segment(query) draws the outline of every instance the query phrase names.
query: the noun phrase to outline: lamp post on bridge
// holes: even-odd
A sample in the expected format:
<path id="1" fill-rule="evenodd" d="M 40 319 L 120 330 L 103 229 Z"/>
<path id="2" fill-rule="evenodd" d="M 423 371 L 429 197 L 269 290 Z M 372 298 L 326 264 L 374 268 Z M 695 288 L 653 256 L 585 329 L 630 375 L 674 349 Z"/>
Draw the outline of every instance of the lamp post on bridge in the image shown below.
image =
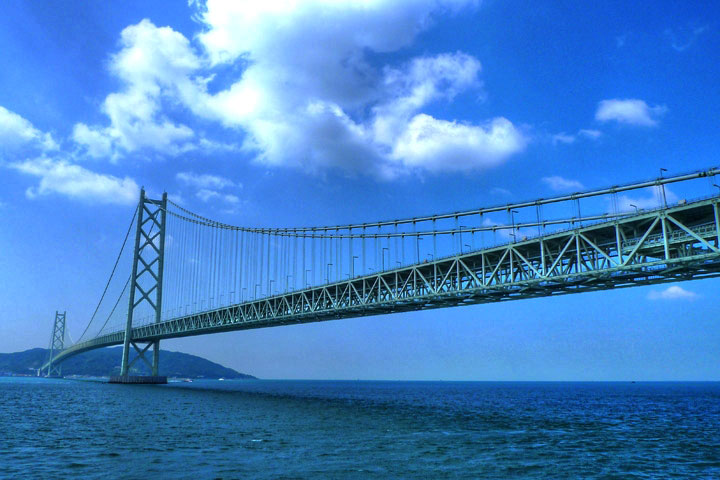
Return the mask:
<path id="1" fill-rule="evenodd" d="M 355 259 L 360 258 L 357 256 L 352 256 L 351 267 L 351 273 L 350 277 L 353 278 L 355 277 Z"/>
<path id="2" fill-rule="evenodd" d="M 514 219 L 514 214 L 519 213 L 518 211 L 514 210 L 510 210 L 511 220 L 512 227 L 512 231 L 513 243 L 515 243 L 516 239 L 516 233 Z"/>
<path id="3" fill-rule="evenodd" d="M 664 183 L 661 183 L 662 196 L 663 202 L 663 207 L 667 209 L 667 205 L 665 187 Z M 664 168 L 660 168 L 660 178 L 662 181 L 663 177 L 663 172 L 667 171 L 668 170 Z"/>
<path id="4" fill-rule="evenodd" d="M 380 270 L 384 271 L 385 269 L 385 251 L 389 251 L 389 248 L 387 247 L 382 247 L 382 269 Z"/>
<path id="5" fill-rule="evenodd" d="M 634 204 L 629 204 L 629 206 L 634 207 L 636 211 L 636 214 L 639 214 L 639 210 L 637 206 Z"/>

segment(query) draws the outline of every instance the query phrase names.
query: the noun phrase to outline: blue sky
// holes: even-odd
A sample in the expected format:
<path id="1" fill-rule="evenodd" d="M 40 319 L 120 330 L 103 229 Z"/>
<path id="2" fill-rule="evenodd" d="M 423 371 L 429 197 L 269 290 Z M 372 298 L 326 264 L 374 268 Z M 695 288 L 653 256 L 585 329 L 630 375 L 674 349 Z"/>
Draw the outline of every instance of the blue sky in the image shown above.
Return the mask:
<path id="1" fill-rule="evenodd" d="M 176 4 L 147 2 L 48 2 L 5 1 L 0 22 L 0 214 L 0 352 L 46 345 L 55 309 L 67 309 L 71 333 L 79 336 L 100 295 L 142 185 L 155 196 L 164 191 L 189 209 L 232 224 L 251 226 L 318 225 L 405 217 L 496 204 L 656 177 L 661 167 L 677 173 L 717 166 L 720 61 L 720 14 L 712 2 L 636 2 L 422 1 L 193 2 Z M 163 347 L 199 354 L 260 377 L 291 378 L 522 379 L 719 379 L 717 348 L 720 343 L 716 279 L 665 287 L 652 287 L 198 337 L 163 342 Z M 713 188 L 706 184 L 691 194 L 708 195 Z"/>

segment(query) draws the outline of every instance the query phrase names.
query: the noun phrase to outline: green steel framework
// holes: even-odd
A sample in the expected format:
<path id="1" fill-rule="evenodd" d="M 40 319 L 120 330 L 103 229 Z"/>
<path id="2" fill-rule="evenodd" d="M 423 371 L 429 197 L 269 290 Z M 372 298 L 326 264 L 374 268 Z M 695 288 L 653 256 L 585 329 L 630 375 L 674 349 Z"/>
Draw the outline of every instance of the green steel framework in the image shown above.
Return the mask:
<path id="1" fill-rule="evenodd" d="M 132 270 L 130 281 L 130 293 L 126 326 L 123 336 L 123 349 L 121 365 L 121 376 L 127 377 L 130 369 L 136 360 L 141 359 L 150 367 L 153 376 L 158 376 L 159 360 L 159 338 L 151 340 L 138 337 L 135 333 L 132 324 L 135 309 L 145 301 L 155 312 L 155 322 L 160 322 L 162 303 L 163 269 L 164 261 L 166 215 L 167 207 L 167 196 L 165 192 L 161 200 L 147 199 L 144 189 L 142 188 L 137 213 L 136 232 Z M 153 359 L 150 363 L 144 355 L 151 346 L 153 347 Z M 129 358 L 129 349 L 131 344 L 138 354 L 131 362 Z M 137 343 L 147 343 L 144 347 L 140 348 Z"/>
<path id="2" fill-rule="evenodd" d="M 130 314 L 126 330 L 109 333 L 69 347 L 55 358 L 56 362 L 88 350 L 115 345 L 141 342 L 156 344 L 161 339 L 347 318 L 567 294 L 720 276 L 720 243 L 719 196 L 695 202 L 643 212 L 608 221 L 422 263 L 194 314 L 181 316 L 160 322 L 158 314 L 155 323 L 133 327 Z M 158 211 L 146 211 L 161 231 L 165 220 L 157 220 Z M 162 201 L 142 200 L 141 206 L 166 204 L 165 196 Z M 153 245 L 150 234 L 142 234 L 146 245 Z M 161 283 L 161 268 L 154 281 Z M 162 247 L 155 253 L 162 258 Z M 136 245 L 136 258 L 141 251 Z M 148 269 L 146 261 L 139 261 Z"/>
<path id="3" fill-rule="evenodd" d="M 40 370 L 46 370 L 46 374 L 48 377 L 57 376 L 61 376 L 61 368 L 60 361 L 56 358 L 64 348 L 64 344 L 66 321 L 66 312 L 62 312 L 56 311 L 51 338 L 49 356 L 49 360 Z"/>

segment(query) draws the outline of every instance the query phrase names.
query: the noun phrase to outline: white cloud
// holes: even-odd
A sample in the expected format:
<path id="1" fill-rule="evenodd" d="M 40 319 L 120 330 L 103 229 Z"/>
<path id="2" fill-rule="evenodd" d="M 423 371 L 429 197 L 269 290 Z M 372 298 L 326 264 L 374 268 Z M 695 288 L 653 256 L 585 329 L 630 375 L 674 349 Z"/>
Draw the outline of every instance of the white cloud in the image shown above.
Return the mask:
<path id="1" fill-rule="evenodd" d="M 204 152 L 208 152 L 212 153 L 219 152 L 237 152 L 242 150 L 237 144 L 231 143 L 226 143 L 218 141 L 208 139 L 203 137 L 199 139 L 197 143 L 197 147 Z"/>
<path id="2" fill-rule="evenodd" d="M 247 66 L 240 79 L 228 88 L 206 98 L 205 106 L 196 113 L 220 120 L 225 126 L 237 126 L 248 132 L 244 147 L 258 153 L 257 160 L 270 165 L 295 165 L 311 170 L 330 167 L 374 173 L 389 177 L 419 169 L 435 171 L 480 168 L 498 164 L 524 147 L 526 139 L 508 120 L 501 118 L 490 120 L 494 128 L 436 119 L 420 111 L 432 102 L 453 100 L 458 94 L 481 86 L 478 76 L 481 66 L 477 59 L 461 52 L 418 57 L 399 67 L 387 65 L 381 70 L 374 69 L 365 60 L 365 51 L 390 52 L 410 44 L 438 10 L 455 10 L 478 2 L 437 0 L 426 2 L 385 2 L 313 1 L 279 4 L 275 2 L 225 3 L 210 1 L 201 16 L 208 30 L 199 37 L 214 64 L 247 61 Z"/>
<path id="3" fill-rule="evenodd" d="M 164 113 L 164 109 L 170 109 L 177 99 L 186 95 L 195 96 L 197 88 L 189 75 L 200 67 L 201 61 L 193 52 L 187 39 L 181 34 L 168 27 L 158 28 L 147 19 L 126 28 L 121 33 L 121 50 L 111 58 L 110 71 L 124 83 L 123 91 L 108 94 L 101 108 L 109 120 L 109 127 L 91 126 L 80 123 L 75 126 L 72 136 L 75 142 L 86 149 L 87 154 L 93 158 L 110 156 L 114 159 L 125 153 L 146 149 L 172 155 L 193 149 L 194 133 L 188 126 L 174 123 Z"/>
<path id="4" fill-rule="evenodd" d="M 225 194 L 223 197 L 224 201 L 231 204 L 238 204 L 240 201 L 239 197 L 235 195 L 229 194 Z"/>
<path id="5" fill-rule="evenodd" d="M 653 290 L 649 292 L 647 298 L 651 300 L 693 300 L 699 298 L 696 293 L 686 290 L 679 286 L 673 285 L 664 290 L 660 291 Z"/>
<path id="6" fill-rule="evenodd" d="M 496 240 L 498 240 L 501 242 L 505 242 L 514 237 L 512 236 L 514 235 L 518 236 L 516 232 L 513 232 L 512 228 L 499 228 L 493 231 Z M 488 217 L 484 217 L 482 222 L 482 226 L 486 227 L 490 227 L 501 226 L 507 227 L 507 225 L 499 223 L 493 220 Z M 498 239 L 497 237 L 501 237 Z"/>
<path id="7" fill-rule="evenodd" d="M 99 174 L 62 160 L 55 160 L 42 157 L 15 163 L 9 163 L 8 167 L 40 179 L 38 186 L 28 188 L 26 194 L 30 198 L 56 193 L 80 200 L 110 204 L 131 205 L 138 201 L 139 189 L 135 181 L 127 177 L 121 178 L 109 175 Z"/>
<path id="8" fill-rule="evenodd" d="M 473 87 L 479 87 L 480 83 L 477 77 L 481 69 L 480 61 L 471 56 L 459 52 L 455 54 L 443 54 L 433 57 L 420 57 L 414 59 L 402 69 L 385 69 L 383 83 L 388 93 L 392 95 L 391 99 L 374 108 L 373 132 L 376 140 L 382 143 L 391 145 L 397 137 L 401 135 L 411 117 L 430 102 L 440 99 L 451 100 L 460 92 Z"/>
<path id="9" fill-rule="evenodd" d="M 199 13 L 207 31 L 198 36 L 214 63 L 227 63 L 247 55 L 254 61 L 282 60 L 287 64 L 308 66 L 334 64 L 345 59 L 359 48 L 382 52 L 390 52 L 409 45 L 417 33 L 423 30 L 431 20 L 431 14 L 441 11 L 456 11 L 465 6 L 478 4 L 477 0 L 386 1 L 374 0 L 359 2 L 352 0 L 312 0 L 296 1 L 271 0 L 260 2 L 251 0 L 228 2 L 217 0 L 208 0 Z M 297 55 L 307 45 L 329 45 L 330 49 L 316 48 Z M 361 62 L 358 57 L 351 62 Z"/>
<path id="10" fill-rule="evenodd" d="M 569 134 L 565 132 L 561 132 L 550 137 L 553 145 L 563 144 L 567 145 L 575 143 L 579 139 L 584 139 L 595 140 L 599 138 L 602 134 L 599 130 L 587 129 L 581 129 L 575 134 Z"/>
<path id="11" fill-rule="evenodd" d="M 639 210 L 660 208 L 663 204 L 663 187 L 652 187 L 647 190 L 645 195 L 632 197 L 625 195 L 620 195 L 617 200 L 617 204 L 620 211 L 634 211 L 636 206 Z M 678 201 L 678 197 L 668 186 L 664 186 L 665 200 L 669 205 Z"/>
<path id="12" fill-rule="evenodd" d="M 111 159 L 113 155 L 113 141 L 111 136 L 96 129 L 92 129 L 83 123 L 79 123 L 74 126 L 72 136 L 73 140 L 78 144 L 84 146 L 88 155 L 93 158 L 104 158 Z"/>
<path id="13" fill-rule="evenodd" d="M 491 194 L 496 195 L 505 196 L 509 196 L 513 193 L 509 190 L 501 187 L 493 187 L 490 191 Z"/>
<path id="14" fill-rule="evenodd" d="M 507 119 L 497 118 L 482 126 L 468 125 L 436 119 L 428 115 L 418 114 L 411 121 L 394 146 L 393 157 L 405 166 L 411 168 L 422 168 L 432 171 L 455 171 L 488 168 L 502 163 L 508 156 L 523 149 L 526 143 L 524 136 Z"/>
<path id="15" fill-rule="evenodd" d="M 211 200 L 218 199 L 230 204 L 234 205 L 239 203 L 240 199 L 236 195 L 228 194 L 223 194 L 213 190 L 207 189 L 201 189 L 196 193 L 196 197 L 203 201 L 203 202 L 207 202 Z"/>
<path id="16" fill-rule="evenodd" d="M 331 168 L 388 176 L 421 169 L 434 171 L 482 168 L 498 164 L 523 149 L 528 140 L 509 120 L 500 117 L 471 122 L 437 119 L 422 111 L 434 102 L 451 102 L 460 94 L 475 91 L 474 99 L 481 97 L 480 61 L 461 52 L 418 57 L 398 66 L 391 64 L 376 66 L 367 61 L 368 52 L 390 53 L 412 44 L 417 34 L 428 27 L 437 14 L 455 13 L 466 7 L 478 6 L 477 0 L 445 0 L 390 2 L 375 0 L 366 2 L 315 0 L 299 2 L 221 2 L 210 0 L 205 4 L 195 3 L 203 30 L 196 38 L 202 49 L 195 49 L 183 35 L 167 27 L 156 27 L 148 19 L 124 29 L 121 36 L 121 50 L 111 59 L 111 72 L 123 81 L 123 90 L 108 95 L 102 107 L 109 119 L 109 126 L 76 125 L 73 137 L 90 157 L 118 156 L 145 148 L 173 155 L 193 149 L 236 150 L 237 146 L 207 140 L 171 117 L 178 108 L 236 131 L 245 151 L 255 154 L 255 160 L 264 164 L 300 167 L 310 171 Z M 236 78 L 217 80 L 213 74 L 230 66 L 238 72 Z M 441 156 L 435 160 L 428 157 L 431 151 Z"/>
<path id="17" fill-rule="evenodd" d="M 594 140 L 595 140 L 602 136 L 602 132 L 598 130 L 594 129 L 580 129 L 578 132 L 578 136 L 582 136 L 589 139 Z"/>
<path id="18" fill-rule="evenodd" d="M 560 176 L 549 176 L 542 178 L 543 183 L 549 186 L 552 190 L 557 191 L 568 191 L 572 190 L 579 191 L 585 188 L 583 184 L 577 180 L 567 179 Z"/>
<path id="19" fill-rule="evenodd" d="M 571 144 L 575 142 L 576 138 L 574 135 L 569 135 L 563 132 L 553 135 L 552 139 L 553 145 L 555 145 L 559 143 L 567 144 Z"/>
<path id="20" fill-rule="evenodd" d="M 225 212 L 233 213 L 232 209 L 240 203 L 240 198 L 234 194 L 224 193 L 221 190 L 232 187 L 241 188 L 242 186 L 225 177 L 207 174 L 198 174 L 191 172 L 181 172 L 176 175 L 176 179 L 181 183 L 187 186 L 196 188 L 195 197 L 206 203 L 213 201 L 219 201 L 233 207 Z"/>
<path id="21" fill-rule="evenodd" d="M 231 180 L 227 178 L 219 176 L 207 174 L 197 174 L 190 172 L 181 172 L 176 175 L 176 179 L 186 185 L 206 189 L 221 189 L 235 186 L 235 183 Z"/>
<path id="22" fill-rule="evenodd" d="M 56 150 L 58 146 L 51 134 L 42 132 L 34 127 L 31 122 L 19 115 L 0 106 L 0 151 L 14 151 L 24 147 L 34 147 L 44 151 Z"/>
<path id="23" fill-rule="evenodd" d="M 678 52 L 682 52 L 688 49 L 694 44 L 698 37 L 708 30 L 708 25 L 691 28 L 679 29 L 677 32 L 672 29 L 667 29 L 663 32 L 670 40 L 672 49 Z"/>
<path id="24" fill-rule="evenodd" d="M 600 101 L 595 116 L 596 120 L 603 122 L 614 121 L 625 124 L 651 127 L 657 125 L 660 117 L 667 111 L 667 107 L 660 105 L 650 107 L 645 101 L 637 99 L 612 99 Z"/>

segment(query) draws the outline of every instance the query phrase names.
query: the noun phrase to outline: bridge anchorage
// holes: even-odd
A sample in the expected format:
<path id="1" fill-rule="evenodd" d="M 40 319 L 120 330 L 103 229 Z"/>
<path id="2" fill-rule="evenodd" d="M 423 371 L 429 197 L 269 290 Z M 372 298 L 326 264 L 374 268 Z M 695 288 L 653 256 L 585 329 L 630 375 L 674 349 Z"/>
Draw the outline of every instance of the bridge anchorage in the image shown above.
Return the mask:
<path id="1" fill-rule="evenodd" d="M 159 342 L 163 339 L 375 315 L 613 289 L 720 276 L 720 200 L 713 182 L 720 168 L 687 174 L 538 200 L 421 217 L 345 225 L 285 228 L 252 228 L 229 225 L 198 215 L 162 196 L 161 200 L 148 199 L 143 192 L 99 304 L 79 340 L 71 345 L 58 343 L 42 371 L 57 368 L 62 360 L 85 351 L 115 345 L 124 346 L 120 370 L 113 383 L 165 382 L 159 375 Z M 692 201 L 681 200 L 678 193 L 697 198 L 704 188 L 713 194 Z M 135 226 L 134 249 L 124 249 Z M 138 375 L 145 366 L 150 376 Z M 145 356 L 152 347 L 152 362 Z"/>

